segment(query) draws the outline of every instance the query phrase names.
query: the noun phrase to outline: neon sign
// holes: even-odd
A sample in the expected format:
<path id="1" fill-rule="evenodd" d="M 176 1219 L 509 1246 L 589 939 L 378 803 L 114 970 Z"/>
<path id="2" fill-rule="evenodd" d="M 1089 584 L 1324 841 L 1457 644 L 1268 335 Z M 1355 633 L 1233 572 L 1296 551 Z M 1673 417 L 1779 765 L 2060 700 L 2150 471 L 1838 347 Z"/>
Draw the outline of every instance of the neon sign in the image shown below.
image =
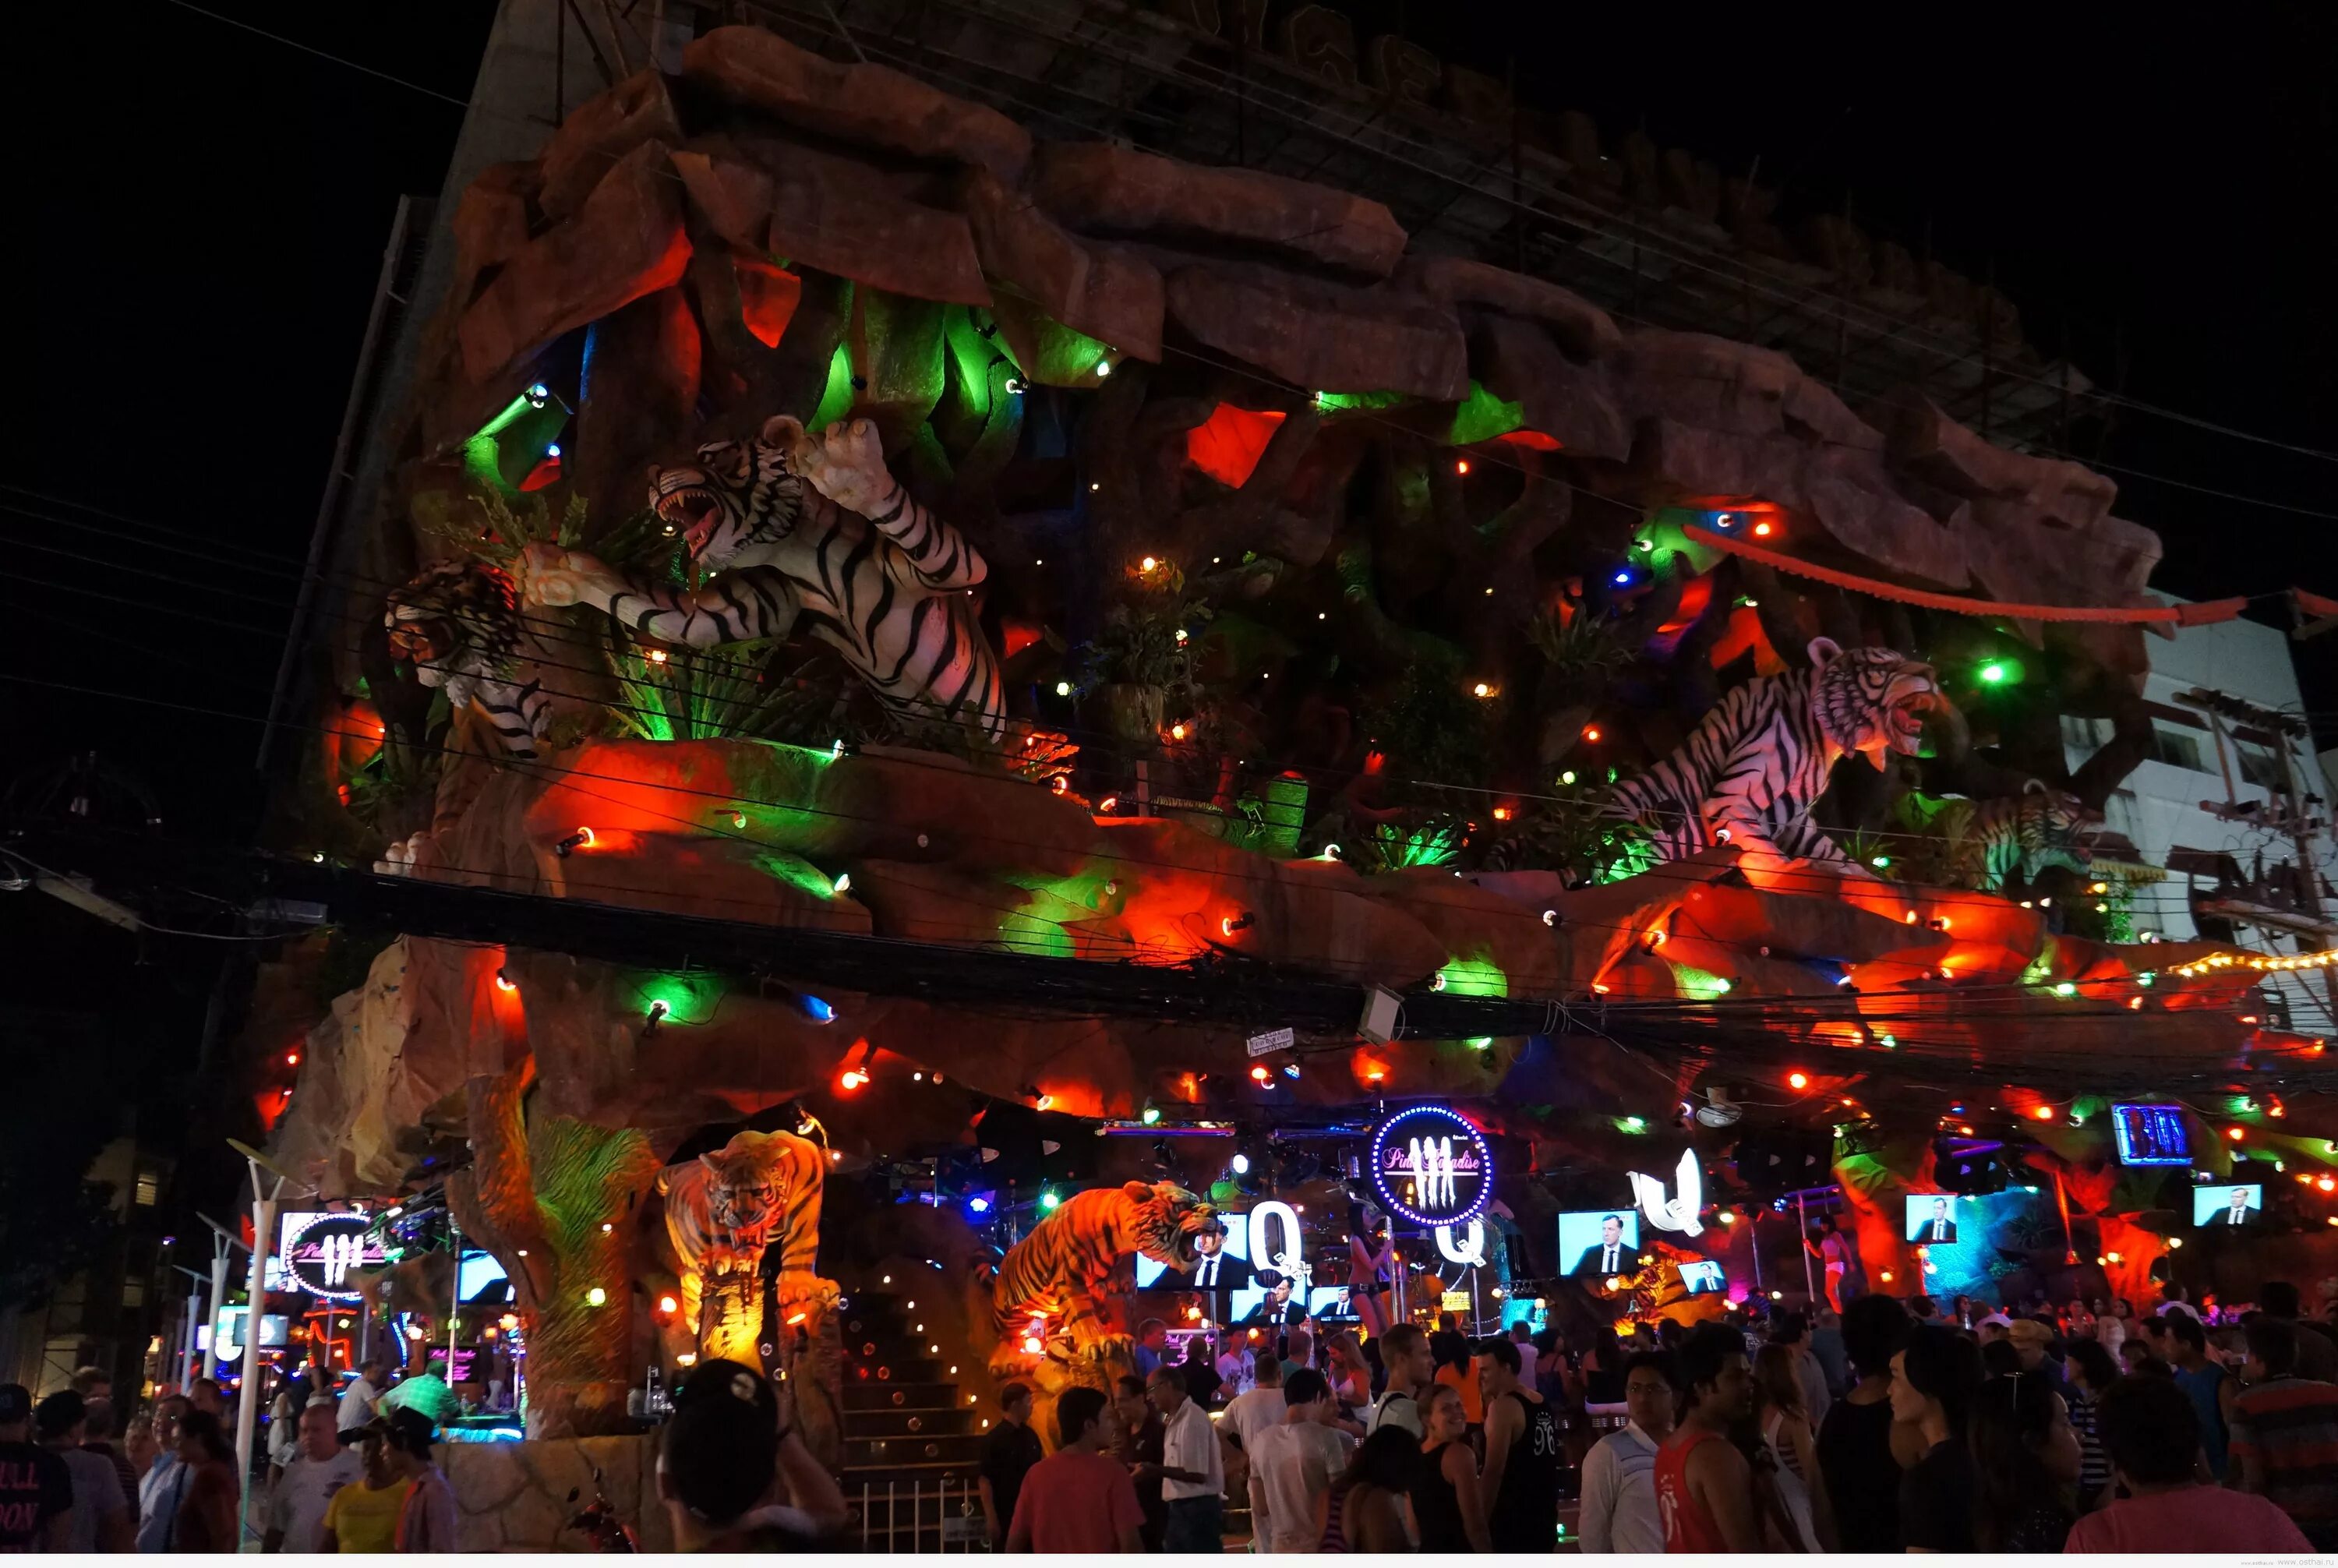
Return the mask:
<path id="1" fill-rule="evenodd" d="M 1459 1112 L 1442 1105 L 1417 1105 L 1397 1112 L 1374 1129 L 1370 1155 L 1371 1185 L 1385 1210 L 1409 1221 L 1429 1229 L 1464 1226 L 1482 1214 L 1492 1194 L 1492 1152 L 1483 1132 Z"/>
<path id="2" fill-rule="evenodd" d="M 306 1291 L 326 1300 L 357 1301 L 362 1298 L 349 1277 L 357 1270 L 380 1268 L 388 1260 L 380 1240 L 371 1234 L 370 1217 L 358 1212 L 295 1212 L 283 1217 L 276 1252 L 270 1259 L 269 1289 Z"/>
<path id="3" fill-rule="evenodd" d="M 1703 1205 L 1702 1172 L 1694 1150 L 1684 1152 L 1676 1172 L 1677 1194 L 1668 1196 L 1663 1180 L 1637 1172 L 1628 1173 L 1635 1201 L 1653 1227 L 1695 1237 L 1704 1230 L 1699 1215 Z"/>

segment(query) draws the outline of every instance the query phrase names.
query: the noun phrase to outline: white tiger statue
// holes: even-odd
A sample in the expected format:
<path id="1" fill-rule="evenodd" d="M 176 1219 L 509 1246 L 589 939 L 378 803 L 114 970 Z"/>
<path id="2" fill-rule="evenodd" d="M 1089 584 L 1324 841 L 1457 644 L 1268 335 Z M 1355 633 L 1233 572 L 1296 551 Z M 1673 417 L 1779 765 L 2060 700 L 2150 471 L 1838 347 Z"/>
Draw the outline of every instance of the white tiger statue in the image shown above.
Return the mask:
<path id="1" fill-rule="evenodd" d="M 1823 636 L 1809 643 L 1812 669 L 1751 680 L 1729 691 L 1672 755 L 1617 788 L 1607 810 L 1646 828 L 1657 860 L 1683 859 L 1720 842 L 1741 851 L 1740 867 L 1758 881 L 1786 870 L 1816 870 L 1843 877 L 1874 879 L 1810 819 L 1838 760 L 1858 752 L 1881 771 L 1891 755 L 1916 755 L 1927 716 L 1950 707 L 1931 667 L 1889 649 L 1845 650 Z"/>
<path id="2" fill-rule="evenodd" d="M 987 564 L 962 534 L 914 500 L 886 469 L 876 428 L 866 419 L 832 425 L 816 438 L 791 417 L 774 416 L 753 442 L 732 441 L 700 446 L 695 464 L 654 471 L 651 500 L 659 515 L 683 537 L 706 578 L 698 589 L 634 583 L 589 554 L 533 544 L 522 565 L 526 602 L 550 606 L 579 604 L 605 611 L 638 634 L 700 648 L 787 635 L 799 624 L 836 649 L 891 710 L 911 723 L 971 726 L 995 742 L 1006 732 L 1005 695 L 998 663 L 982 632 L 968 594 L 987 579 Z"/>

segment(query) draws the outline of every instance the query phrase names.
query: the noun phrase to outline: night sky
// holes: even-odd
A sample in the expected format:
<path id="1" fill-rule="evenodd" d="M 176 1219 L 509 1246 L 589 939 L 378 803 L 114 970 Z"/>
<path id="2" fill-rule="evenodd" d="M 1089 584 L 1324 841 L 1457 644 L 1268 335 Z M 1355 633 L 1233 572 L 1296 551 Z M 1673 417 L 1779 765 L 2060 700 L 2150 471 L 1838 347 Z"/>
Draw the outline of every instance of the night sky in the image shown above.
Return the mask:
<path id="1" fill-rule="evenodd" d="M 71 8 L 35 8 L 31 58 L 56 62 L 54 96 L 16 100 L 28 277 L 19 288 L 9 463 L 0 500 L 12 561 L 0 597 L 18 623 L 0 673 L 123 691 L 253 718 L 263 710 L 397 196 L 437 192 L 461 116 L 458 108 L 160 0 L 140 0 L 98 39 Z M 2117 383 L 2121 342 L 2128 397 L 2294 445 L 2337 449 L 2327 249 L 2309 237 L 2338 178 L 2329 63 L 2338 56 L 2338 12 L 2307 7 L 2195 15 L 2182 30 L 2049 6 L 1960 7 L 1890 35 L 1873 9 L 1803 13 L 1793 29 L 1754 8 L 1528 7 L 1501 25 L 1498 7 L 1410 5 L 1404 30 L 1441 55 L 1500 75 L 1513 53 L 1528 102 L 1589 111 L 1610 137 L 1642 123 L 1655 139 L 1787 187 L 1789 219 L 1854 197 L 1862 224 L 1936 255 L 1977 279 L 1990 266 L 2049 353 L 2067 322 L 2076 358 L 2103 386 Z M 175 828 L 249 831 L 254 723 L 0 683 L 12 769 L 95 745 L 148 779 Z M 2338 566 L 2313 547 L 2329 524 L 2120 475 L 2120 512 L 2161 532 L 2167 554 L 2155 585 L 2197 598 L 2306 586 L 2338 594 Z M 491 5 L 341 8 L 217 0 L 225 14 L 461 98 L 468 95 Z M 2338 465 L 2129 410 L 2101 453 L 2107 462 L 2312 510 L 2338 513 Z M 66 593 L 59 583 L 178 608 L 182 617 Z M 1349 7 L 1370 33 L 1396 19 L 1393 1 Z M 2338 689 L 2313 672 L 2308 705 L 2338 710 Z M 134 530 L 62 504 L 120 512 Z"/>

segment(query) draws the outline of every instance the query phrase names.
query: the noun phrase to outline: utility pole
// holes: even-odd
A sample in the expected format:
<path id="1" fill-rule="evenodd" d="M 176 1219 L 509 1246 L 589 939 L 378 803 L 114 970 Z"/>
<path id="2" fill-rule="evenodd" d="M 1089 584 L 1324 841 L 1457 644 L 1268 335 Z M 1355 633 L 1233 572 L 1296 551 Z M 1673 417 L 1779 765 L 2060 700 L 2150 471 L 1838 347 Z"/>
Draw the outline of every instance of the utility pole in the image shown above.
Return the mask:
<path id="1" fill-rule="evenodd" d="M 257 1151 L 231 1138 L 230 1145 L 245 1157 L 251 1185 L 254 1233 L 251 1255 L 246 1332 L 243 1337 L 243 1374 L 236 1410 L 235 1445 L 240 1482 L 239 1535 L 250 1516 L 252 1455 L 258 1406 L 261 1392 L 260 1348 L 260 1328 L 266 1308 L 266 1274 L 280 1200 L 289 1177 Z"/>
<path id="2" fill-rule="evenodd" d="M 202 1359 L 202 1377 L 216 1381 L 219 1363 L 218 1346 L 220 1323 L 225 1306 L 224 1298 L 231 1248 L 242 1249 L 244 1244 L 239 1237 L 209 1217 L 198 1214 L 214 1236 L 210 1281 L 210 1308 L 207 1322 L 210 1332 L 205 1338 Z M 248 1329 L 244 1338 L 249 1341 L 250 1335 Z"/>

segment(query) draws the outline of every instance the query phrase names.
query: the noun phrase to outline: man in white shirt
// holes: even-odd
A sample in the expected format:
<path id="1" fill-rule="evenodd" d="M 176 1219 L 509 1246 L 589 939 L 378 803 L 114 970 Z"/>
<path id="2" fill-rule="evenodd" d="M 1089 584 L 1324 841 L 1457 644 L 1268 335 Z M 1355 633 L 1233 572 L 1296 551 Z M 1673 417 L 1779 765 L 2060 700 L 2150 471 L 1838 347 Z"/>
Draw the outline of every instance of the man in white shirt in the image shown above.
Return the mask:
<path id="1" fill-rule="evenodd" d="M 1581 1552 L 1587 1553 L 1662 1553 L 1666 1543 L 1653 1482 L 1656 1453 L 1675 1427 L 1675 1398 L 1665 1355 L 1645 1352 L 1631 1357 L 1626 1363 L 1625 1392 L 1629 1418 L 1624 1429 L 1607 1435 L 1591 1448 L 1583 1465 L 1579 1533 Z"/>
<path id="2" fill-rule="evenodd" d="M 1231 1442 L 1247 1456 L 1256 1434 L 1282 1420 L 1286 1406 L 1282 1388 L 1282 1375 L 1280 1361 L 1271 1353 L 1255 1361 L 1255 1387 L 1229 1402 L 1221 1418 L 1221 1428 Z"/>
<path id="3" fill-rule="evenodd" d="M 1162 1367 L 1148 1377 L 1146 1396 L 1164 1421 L 1163 1460 L 1159 1465 L 1139 1465 L 1138 1479 L 1157 1467 L 1166 1513 L 1162 1549 L 1168 1553 L 1218 1553 L 1223 1550 L 1223 1469 L 1216 1429 L 1200 1405 L 1187 1396 L 1183 1372 L 1175 1367 Z"/>
<path id="4" fill-rule="evenodd" d="M 307 1405 L 298 1418 L 298 1451 L 283 1468 L 271 1487 L 262 1549 L 265 1553 L 314 1553 L 320 1550 L 326 1514 L 335 1492 L 362 1477 L 364 1466 L 360 1451 L 338 1445 L 334 1406 L 321 1398 Z"/>
<path id="5" fill-rule="evenodd" d="M 359 1442 L 364 1427 L 372 1420 L 378 1402 L 388 1387 L 387 1360 L 378 1354 L 367 1356 L 361 1366 L 359 1377 L 348 1385 L 340 1396 L 336 1423 L 338 1441 L 345 1446 Z"/>
<path id="6" fill-rule="evenodd" d="M 1345 1452 L 1338 1433 L 1330 1425 L 1339 1411 L 1328 1381 L 1319 1371 L 1302 1367 L 1285 1379 L 1285 1413 L 1282 1422 L 1258 1431 L 1248 1446 L 1251 1462 L 1249 1488 L 1254 1534 L 1269 1553 L 1313 1553 L 1320 1551 L 1328 1518 L 1328 1498 L 1332 1482 L 1345 1468 Z"/>
<path id="7" fill-rule="evenodd" d="M 1366 1425 L 1368 1436 L 1384 1426 L 1398 1426 L 1420 1439 L 1425 1437 L 1426 1425 L 1423 1405 L 1428 1389 L 1433 1385 L 1437 1367 L 1426 1336 L 1416 1325 L 1400 1324 L 1389 1329 L 1379 1340 L 1386 1377 L 1384 1392 L 1370 1406 Z"/>
<path id="8" fill-rule="evenodd" d="M 1229 1401 L 1252 1391 L 1255 1385 L 1256 1360 L 1247 1339 L 1237 1331 L 1229 1331 L 1215 1366 Z"/>
<path id="9" fill-rule="evenodd" d="M 1532 1388 L 1537 1386 L 1537 1352 L 1531 1343 L 1531 1326 L 1524 1318 L 1511 1324 L 1509 1335 L 1518 1350 L 1521 1364 L 1519 1381 L 1525 1387 Z"/>

